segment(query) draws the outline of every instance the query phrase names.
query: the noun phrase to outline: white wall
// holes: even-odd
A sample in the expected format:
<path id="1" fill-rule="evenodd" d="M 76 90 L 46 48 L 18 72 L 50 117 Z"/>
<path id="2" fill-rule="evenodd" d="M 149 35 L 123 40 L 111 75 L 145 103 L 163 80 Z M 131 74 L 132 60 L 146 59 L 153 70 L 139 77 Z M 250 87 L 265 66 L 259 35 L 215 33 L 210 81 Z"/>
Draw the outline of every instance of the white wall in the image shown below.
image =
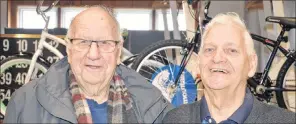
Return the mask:
<path id="1" fill-rule="evenodd" d="M 284 13 L 286 17 L 296 17 L 295 11 L 296 11 L 295 9 L 296 7 L 295 8 L 296 4 L 296 1 L 283 1 L 284 7 Z M 292 30 L 290 30 L 289 35 L 290 48 L 295 50 L 296 49 L 296 45 L 295 32 L 296 34 L 295 29 Z"/>

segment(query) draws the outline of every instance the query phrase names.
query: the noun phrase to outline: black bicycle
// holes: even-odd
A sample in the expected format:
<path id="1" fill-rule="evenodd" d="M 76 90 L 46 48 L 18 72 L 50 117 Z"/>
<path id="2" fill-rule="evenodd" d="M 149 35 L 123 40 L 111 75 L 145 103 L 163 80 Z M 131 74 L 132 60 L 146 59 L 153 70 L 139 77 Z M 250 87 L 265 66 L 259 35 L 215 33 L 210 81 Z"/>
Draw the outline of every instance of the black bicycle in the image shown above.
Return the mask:
<path id="1" fill-rule="evenodd" d="M 205 18 L 202 21 L 196 32 L 194 37 L 191 41 L 173 40 L 165 40 L 154 43 L 147 47 L 138 55 L 133 64 L 132 68 L 138 72 L 150 82 L 160 89 L 165 97 L 168 99 L 176 106 L 183 104 L 194 102 L 197 96 L 197 85 L 200 80 L 196 73 L 193 74 L 188 67 L 189 60 L 197 54 L 199 49 L 201 38 L 200 31 L 211 19 L 208 15 L 208 10 L 210 5 L 210 1 L 207 1 L 204 11 Z M 284 37 L 284 33 L 289 30 L 296 27 L 296 17 L 280 17 L 268 16 L 265 21 L 281 24 L 282 29 L 276 41 L 255 34 L 251 34 L 253 40 L 263 43 L 268 47 L 272 47 L 273 49 L 263 72 L 254 74 L 256 75 L 248 80 L 248 85 L 253 93 L 260 101 L 264 101 L 270 103 L 273 96 L 272 94 L 275 93 L 277 102 L 280 107 L 289 109 L 295 111 L 295 92 L 296 94 L 295 70 L 296 52 L 292 50 L 287 50 L 281 46 L 280 47 L 281 42 L 288 42 L 287 37 Z M 286 60 L 280 69 L 275 84 L 272 81 L 268 75 L 273 61 L 274 60 L 278 50 L 285 56 Z M 293 95 L 293 98 L 288 97 Z"/>

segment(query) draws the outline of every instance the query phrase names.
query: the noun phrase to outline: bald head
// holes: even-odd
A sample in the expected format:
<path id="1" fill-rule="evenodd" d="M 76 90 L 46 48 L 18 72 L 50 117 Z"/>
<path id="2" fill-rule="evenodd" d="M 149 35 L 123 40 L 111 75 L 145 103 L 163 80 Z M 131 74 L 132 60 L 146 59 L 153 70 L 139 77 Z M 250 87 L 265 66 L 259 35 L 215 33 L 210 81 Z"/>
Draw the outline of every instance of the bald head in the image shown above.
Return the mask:
<path id="1" fill-rule="evenodd" d="M 91 7 L 83 11 L 76 16 L 75 17 L 72 21 L 69 28 L 67 35 L 68 38 L 79 38 L 98 41 L 99 40 L 118 40 L 122 41 L 122 39 L 120 33 L 120 28 L 118 23 L 116 19 L 113 15 L 111 11 L 110 12 L 107 8 L 100 6 L 96 6 L 98 7 Z M 100 36 L 98 35 L 101 34 Z"/>

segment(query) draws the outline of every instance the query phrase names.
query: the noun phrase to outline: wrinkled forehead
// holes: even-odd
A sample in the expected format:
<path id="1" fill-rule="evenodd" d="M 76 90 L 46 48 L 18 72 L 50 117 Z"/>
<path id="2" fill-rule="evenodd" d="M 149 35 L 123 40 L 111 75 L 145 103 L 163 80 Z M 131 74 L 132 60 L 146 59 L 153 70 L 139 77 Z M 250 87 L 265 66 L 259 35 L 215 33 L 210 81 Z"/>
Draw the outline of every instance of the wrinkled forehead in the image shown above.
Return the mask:
<path id="1" fill-rule="evenodd" d="M 116 23 L 112 18 L 110 15 L 106 14 L 95 13 L 92 13 L 88 14 L 78 15 L 78 17 L 73 20 L 70 27 L 71 29 L 69 33 L 69 37 L 74 38 L 80 38 L 92 40 L 108 40 L 106 39 L 113 40 L 118 40 L 118 29 L 119 29 Z"/>
<path id="2" fill-rule="evenodd" d="M 242 29 L 235 25 L 225 24 L 215 24 L 214 26 L 210 28 L 204 38 L 203 43 L 204 41 L 203 45 L 211 44 L 222 45 L 230 45 L 243 46 L 244 42 L 244 38 L 243 31 Z"/>

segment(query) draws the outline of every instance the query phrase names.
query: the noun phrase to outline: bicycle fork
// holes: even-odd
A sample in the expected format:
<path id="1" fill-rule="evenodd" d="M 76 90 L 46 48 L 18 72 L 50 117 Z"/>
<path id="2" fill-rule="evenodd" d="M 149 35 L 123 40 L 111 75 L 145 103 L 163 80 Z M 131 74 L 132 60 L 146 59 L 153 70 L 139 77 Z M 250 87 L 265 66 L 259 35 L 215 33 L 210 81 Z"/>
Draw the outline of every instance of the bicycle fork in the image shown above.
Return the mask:
<path id="1" fill-rule="evenodd" d="M 181 67 L 175 79 L 174 84 L 173 86 L 172 84 L 172 88 L 174 89 L 176 88 L 182 74 L 188 62 L 189 61 L 194 49 L 194 46 L 192 46 L 191 45 L 190 50 L 188 54 L 187 47 L 185 49 L 185 53 L 183 58 L 182 58 L 180 66 L 181 66 Z"/>
<path id="2" fill-rule="evenodd" d="M 43 42 L 44 42 L 46 38 L 45 37 L 41 37 L 39 41 L 38 48 L 34 54 L 31 61 L 29 68 L 27 72 L 27 74 L 25 78 L 25 84 L 29 82 L 31 78 L 35 65 L 37 61 L 37 59 L 41 53 L 43 49 Z M 44 34 L 40 35 L 43 36 L 43 35 Z"/>
<path id="3" fill-rule="evenodd" d="M 275 46 L 271 54 L 270 55 L 269 59 L 263 73 L 262 77 L 261 77 L 259 85 L 257 85 L 256 89 L 256 93 L 261 94 L 263 94 L 264 93 L 266 89 L 265 85 L 265 81 L 267 78 L 269 71 L 271 67 L 271 65 L 276 55 L 277 51 L 279 48 L 279 46 L 282 40 L 284 40 L 283 37 L 284 34 L 286 30 L 284 29 L 286 28 L 283 28 L 280 33 L 277 39 L 277 42 L 275 42 Z"/>

